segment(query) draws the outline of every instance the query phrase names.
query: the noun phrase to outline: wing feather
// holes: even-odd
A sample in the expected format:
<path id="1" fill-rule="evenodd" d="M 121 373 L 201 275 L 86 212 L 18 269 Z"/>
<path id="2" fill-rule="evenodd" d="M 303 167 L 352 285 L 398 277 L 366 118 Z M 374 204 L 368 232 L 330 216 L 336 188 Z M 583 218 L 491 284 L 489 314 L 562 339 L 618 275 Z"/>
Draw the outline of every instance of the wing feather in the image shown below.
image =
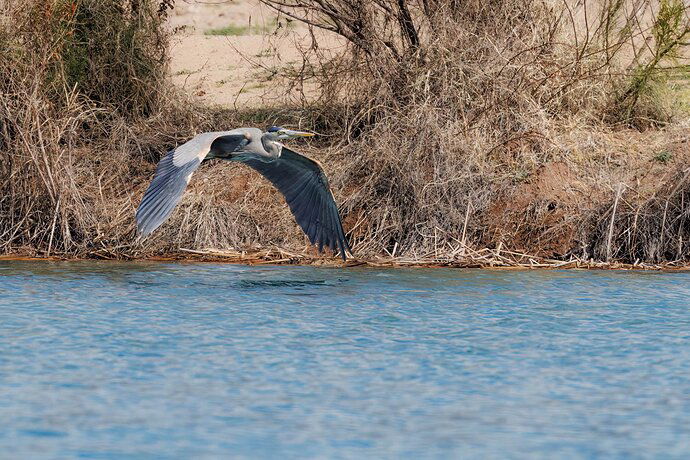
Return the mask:
<path id="1" fill-rule="evenodd" d="M 149 185 L 136 212 L 137 227 L 141 235 L 146 236 L 159 227 L 168 217 L 181 199 L 193 173 L 205 158 L 222 158 L 230 156 L 234 151 L 244 148 L 251 137 L 246 130 L 240 129 L 235 131 L 203 133 L 166 154 L 158 164 L 153 180 Z"/>
<path id="2" fill-rule="evenodd" d="M 198 157 L 179 167 L 173 164 L 175 151 L 173 150 L 166 155 L 160 162 L 153 180 L 149 186 L 136 213 L 137 226 L 140 233 L 144 236 L 148 235 L 162 224 L 180 200 L 183 194 L 192 173 L 197 169 L 201 162 Z"/>
<path id="3" fill-rule="evenodd" d="M 349 249 L 338 210 L 329 187 L 328 181 L 321 167 L 314 161 L 295 152 L 287 147 L 283 147 L 280 157 L 268 163 L 257 159 L 246 159 L 242 161 L 266 177 L 284 196 L 297 222 L 313 244 L 318 244 L 320 249 L 327 247 L 341 254 L 342 259 L 346 259 L 346 253 Z"/>
<path id="4" fill-rule="evenodd" d="M 319 251 L 322 252 L 324 244 L 325 236 L 326 231 L 325 222 L 328 217 L 328 213 L 322 213 L 318 216 L 317 223 L 315 233 L 315 243 L 317 243 L 319 247 Z M 317 205 L 318 209 L 322 209 L 327 204 L 323 202 L 321 195 L 317 199 Z"/>
<path id="5" fill-rule="evenodd" d="M 312 244 L 316 244 L 316 234 L 318 227 L 318 222 L 321 212 L 318 201 L 319 197 L 318 189 L 314 188 L 312 191 L 307 209 L 308 217 L 306 220 L 307 224 L 307 228 L 306 233 L 309 239 Z"/>
<path id="6" fill-rule="evenodd" d="M 337 234 L 338 222 L 335 221 L 335 217 L 333 212 L 326 213 L 325 232 L 325 242 L 324 244 L 328 247 L 338 247 L 336 244 Z M 340 247 L 338 250 L 342 250 Z"/>

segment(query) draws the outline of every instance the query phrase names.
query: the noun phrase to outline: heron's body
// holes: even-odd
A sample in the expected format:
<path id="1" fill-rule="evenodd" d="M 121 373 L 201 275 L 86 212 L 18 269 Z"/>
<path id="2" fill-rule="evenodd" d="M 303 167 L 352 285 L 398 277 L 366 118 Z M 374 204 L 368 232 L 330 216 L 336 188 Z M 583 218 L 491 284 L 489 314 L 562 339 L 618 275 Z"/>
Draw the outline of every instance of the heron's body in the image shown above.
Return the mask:
<path id="1" fill-rule="evenodd" d="M 338 212 L 325 175 L 317 163 L 280 144 L 277 140 L 312 135 L 308 133 L 272 127 L 265 133 L 256 128 L 240 128 L 235 130 L 203 133 L 171 151 L 162 159 L 136 213 L 138 229 L 143 236 L 150 234 L 164 222 L 180 200 L 193 173 L 204 160 L 213 158 L 245 163 L 268 179 L 284 196 L 298 223 L 314 245 L 318 243 L 320 251 L 325 246 L 340 252 L 343 259 L 349 248 Z"/>

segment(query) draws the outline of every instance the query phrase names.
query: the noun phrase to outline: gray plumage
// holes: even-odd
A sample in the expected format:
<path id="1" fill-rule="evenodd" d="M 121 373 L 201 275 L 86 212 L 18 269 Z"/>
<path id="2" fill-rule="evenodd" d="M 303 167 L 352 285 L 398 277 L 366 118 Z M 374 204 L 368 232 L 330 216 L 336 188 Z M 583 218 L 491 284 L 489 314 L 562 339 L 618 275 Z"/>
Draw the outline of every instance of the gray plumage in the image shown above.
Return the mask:
<path id="1" fill-rule="evenodd" d="M 311 136 L 313 134 L 276 127 L 272 127 L 265 133 L 256 128 L 242 128 L 231 131 L 204 133 L 169 152 L 159 163 L 155 174 L 136 212 L 137 227 L 142 236 L 147 236 L 164 222 L 181 199 L 193 173 L 204 160 L 215 158 L 245 163 L 268 179 L 283 195 L 297 222 L 313 244 L 318 245 L 320 252 L 326 247 L 339 252 L 344 259 L 350 250 L 336 205 L 326 177 L 318 163 L 282 145 L 278 140 Z"/>

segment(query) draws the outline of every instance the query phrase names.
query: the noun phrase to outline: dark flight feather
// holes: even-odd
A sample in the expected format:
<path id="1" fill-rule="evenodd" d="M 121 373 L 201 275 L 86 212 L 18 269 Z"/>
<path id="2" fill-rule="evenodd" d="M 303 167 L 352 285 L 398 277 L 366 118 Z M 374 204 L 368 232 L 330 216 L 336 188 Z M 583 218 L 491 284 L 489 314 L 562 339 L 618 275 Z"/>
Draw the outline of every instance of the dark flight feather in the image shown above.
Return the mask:
<path id="1" fill-rule="evenodd" d="M 350 249 L 342 227 L 341 220 L 326 177 L 318 163 L 283 146 L 280 158 L 270 162 L 264 162 L 257 159 L 242 160 L 248 165 L 257 171 L 270 181 L 284 196 L 297 222 L 312 243 L 319 245 L 320 249 L 325 246 L 341 254 L 342 259 L 346 260 L 346 254 Z"/>
<path id="2" fill-rule="evenodd" d="M 149 234 L 162 224 L 180 200 L 187 185 L 187 179 L 201 163 L 199 159 L 195 159 L 179 167 L 173 164 L 174 150 L 166 155 L 159 163 L 154 178 L 148 188 L 136 213 L 137 226 L 141 234 L 145 236 Z"/>

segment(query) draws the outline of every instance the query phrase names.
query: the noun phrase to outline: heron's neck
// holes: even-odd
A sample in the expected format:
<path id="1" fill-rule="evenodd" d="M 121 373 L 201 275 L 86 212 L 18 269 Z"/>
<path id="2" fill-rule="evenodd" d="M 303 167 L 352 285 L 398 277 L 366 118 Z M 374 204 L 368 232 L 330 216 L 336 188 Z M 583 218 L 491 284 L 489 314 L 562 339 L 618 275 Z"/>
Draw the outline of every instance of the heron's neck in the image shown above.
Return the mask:
<path id="1" fill-rule="evenodd" d="M 272 136 L 263 135 L 261 140 L 263 146 L 266 151 L 271 157 L 276 158 L 280 157 L 283 145 L 270 137 Z"/>

